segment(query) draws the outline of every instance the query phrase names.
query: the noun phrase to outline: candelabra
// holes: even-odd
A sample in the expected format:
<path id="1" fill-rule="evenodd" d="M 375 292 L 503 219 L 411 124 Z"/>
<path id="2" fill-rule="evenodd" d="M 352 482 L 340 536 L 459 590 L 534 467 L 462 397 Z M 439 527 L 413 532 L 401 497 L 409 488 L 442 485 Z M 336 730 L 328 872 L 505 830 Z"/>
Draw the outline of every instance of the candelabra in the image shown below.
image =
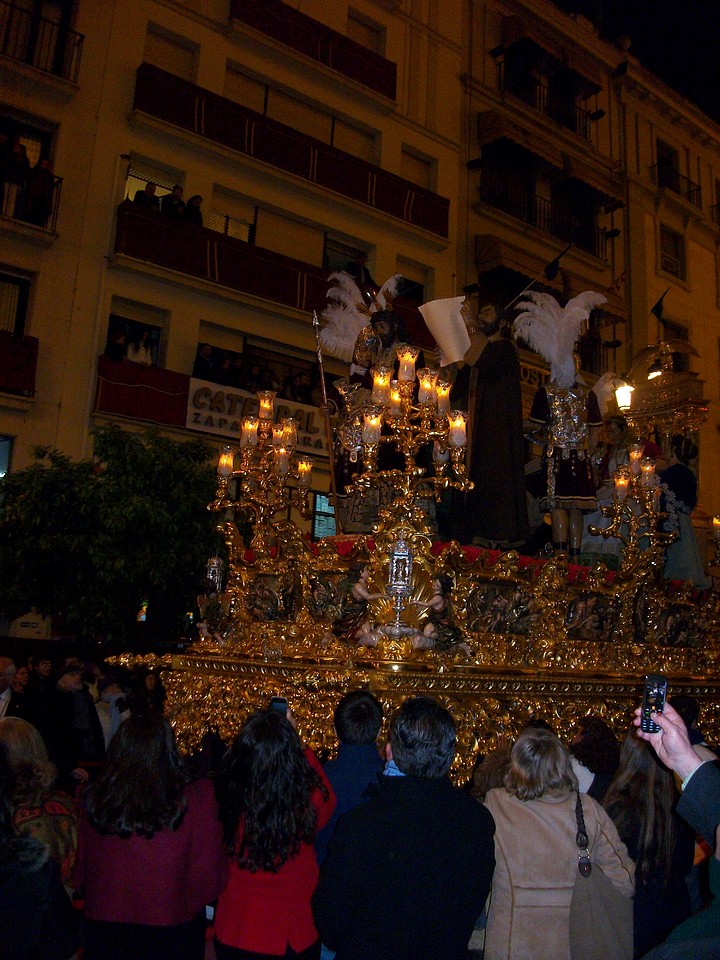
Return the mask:
<path id="1" fill-rule="evenodd" d="M 623 542 L 623 553 L 621 573 L 635 573 L 641 560 L 647 561 L 648 567 L 660 562 L 663 547 L 676 538 L 676 532 L 661 529 L 661 521 L 669 515 L 660 511 L 660 487 L 653 460 L 642 457 L 642 444 L 632 444 L 629 450 L 629 464 L 618 467 L 614 475 L 614 492 L 612 502 L 600 505 L 601 513 L 610 519 L 609 526 L 601 528 L 591 525 L 588 531 L 593 535 L 600 535 L 605 538 L 614 537 Z"/>
<path id="2" fill-rule="evenodd" d="M 346 415 L 338 433 L 353 462 L 362 457 L 362 471 L 346 489 L 349 494 L 386 483 L 392 485 L 395 493 L 392 505 L 379 514 L 386 521 L 407 521 L 422 526 L 425 521 L 417 501 L 432 496 L 438 501 L 443 490 L 453 488 L 463 491 L 471 490 L 473 485 L 466 475 L 465 456 L 467 441 L 467 412 L 450 408 L 450 384 L 438 378 L 438 371 L 427 368 L 415 371 L 419 349 L 404 345 L 397 350 L 399 368 L 397 380 L 392 379 L 392 368 L 381 366 L 374 369 L 372 392 L 346 383 L 341 390 L 346 408 Z M 383 469 L 380 453 L 383 446 L 392 446 L 403 458 L 404 468 Z M 432 467 L 428 470 L 416 462 L 421 449 L 432 447 Z"/>
<path id="3" fill-rule="evenodd" d="M 258 415 L 243 418 L 239 450 L 229 444 L 222 447 L 217 466 L 218 485 L 215 499 L 208 508 L 217 512 L 228 511 L 250 519 L 253 524 L 253 535 L 250 545 L 257 559 L 268 556 L 275 539 L 272 533 L 273 521 L 277 514 L 293 507 L 306 519 L 310 516 L 308 496 L 312 473 L 312 459 L 303 455 L 293 458 L 297 437 L 297 426 L 293 418 L 286 418 L 277 423 L 273 422 L 275 392 L 263 390 L 257 394 L 259 408 Z M 295 487 L 288 486 L 291 480 L 295 480 Z M 234 496 L 230 485 L 234 483 Z M 234 521 L 230 521 L 235 533 Z"/>

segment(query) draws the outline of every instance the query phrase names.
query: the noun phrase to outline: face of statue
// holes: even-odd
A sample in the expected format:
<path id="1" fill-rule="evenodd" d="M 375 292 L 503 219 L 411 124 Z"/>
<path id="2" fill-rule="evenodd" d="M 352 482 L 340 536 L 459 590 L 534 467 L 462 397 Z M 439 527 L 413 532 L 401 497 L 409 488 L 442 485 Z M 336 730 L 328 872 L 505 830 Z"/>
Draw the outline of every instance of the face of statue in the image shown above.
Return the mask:
<path id="1" fill-rule="evenodd" d="M 493 304 L 487 304 L 479 308 L 477 318 L 477 326 L 479 330 L 488 336 L 493 333 L 498 329 L 500 323 L 500 319 L 497 307 Z"/>
<path id="2" fill-rule="evenodd" d="M 624 443 L 626 434 L 621 424 L 616 421 L 610 421 L 607 425 L 607 431 L 609 440 L 614 446 L 618 446 Z"/>

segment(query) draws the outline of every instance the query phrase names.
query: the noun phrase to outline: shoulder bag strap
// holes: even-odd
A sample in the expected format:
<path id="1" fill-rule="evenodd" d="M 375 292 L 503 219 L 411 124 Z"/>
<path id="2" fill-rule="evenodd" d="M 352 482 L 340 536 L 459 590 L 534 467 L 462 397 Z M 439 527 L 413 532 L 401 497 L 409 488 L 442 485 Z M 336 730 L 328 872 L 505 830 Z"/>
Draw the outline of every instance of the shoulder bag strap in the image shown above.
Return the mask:
<path id="1" fill-rule="evenodd" d="M 583 810 L 579 791 L 576 795 L 576 804 L 575 809 L 577 825 L 576 842 L 579 849 L 578 862 L 578 869 L 580 874 L 584 877 L 588 877 L 592 870 L 592 866 L 589 851 L 589 840 L 584 819 Z"/>

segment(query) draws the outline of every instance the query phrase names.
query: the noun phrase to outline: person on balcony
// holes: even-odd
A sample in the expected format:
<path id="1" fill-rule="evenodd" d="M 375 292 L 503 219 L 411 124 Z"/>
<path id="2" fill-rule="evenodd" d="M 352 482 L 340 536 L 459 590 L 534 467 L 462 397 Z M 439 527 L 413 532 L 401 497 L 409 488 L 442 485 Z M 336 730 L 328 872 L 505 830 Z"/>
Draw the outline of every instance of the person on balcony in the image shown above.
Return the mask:
<path id="1" fill-rule="evenodd" d="M 203 227 L 203 218 L 201 208 L 203 200 L 202 196 L 198 195 L 193 195 L 188 201 L 184 211 L 185 221 Z"/>
<path id="2" fill-rule="evenodd" d="M 177 184 L 173 186 L 171 193 L 164 196 L 160 202 L 160 212 L 164 215 L 174 219 L 183 219 L 185 212 L 185 203 L 182 198 L 183 192 L 183 187 Z"/>
<path id="3" fill-rule="evenodd" d="M 160 213 L 160 201 L 156 194 L 156 184 L 152 182 L 146 182 L 144 189 L 136 191 L 132 202 L 152 212 Z"/>
<path id="4" fill-rule="evenodd" d="M 150 330 L 144 329 L 138 332 L 129 343 L 127 349 L 127 359 L 135 363 L 148 366 L 153 365 L 152 348 L 150 341 Z"/>
<path id="5" fill-rule="evenodd" d="M 49 158 L 41 158 L 28 174 L 25 189 L 15 215 L 24 221 L 44 228 L 52 212 L 55 183 L 51 164 Z"/>

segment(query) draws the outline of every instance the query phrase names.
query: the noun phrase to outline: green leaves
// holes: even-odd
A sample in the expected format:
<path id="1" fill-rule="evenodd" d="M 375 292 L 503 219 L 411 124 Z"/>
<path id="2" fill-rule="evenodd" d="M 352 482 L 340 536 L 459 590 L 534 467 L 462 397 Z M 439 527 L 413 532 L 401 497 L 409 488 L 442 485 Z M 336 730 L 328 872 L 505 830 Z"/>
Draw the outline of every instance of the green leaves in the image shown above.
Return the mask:
<path id="1" fill-rule="evenodd" d="M 35 464 L 0 481 L 0 607 L 10 619 L 34 607 L 59 619 L 67 632 L 88 638 L 100 635 L 130 644 L 137 629 L 135 619 L 141 599 L 148 599 L 147 635 L 160 641 L 178 636 L 187 609 L 193 609 L 207 558 L 221 548 L 213 516 L 205 509 L 216 488 L 213 452 L 203 441 L 176 442 L 151 431 L 131 434 L 114 425 L 100 428 L 94 434 L 94 460 L 74 462 L 59 451 L 37 447 Z"/>

